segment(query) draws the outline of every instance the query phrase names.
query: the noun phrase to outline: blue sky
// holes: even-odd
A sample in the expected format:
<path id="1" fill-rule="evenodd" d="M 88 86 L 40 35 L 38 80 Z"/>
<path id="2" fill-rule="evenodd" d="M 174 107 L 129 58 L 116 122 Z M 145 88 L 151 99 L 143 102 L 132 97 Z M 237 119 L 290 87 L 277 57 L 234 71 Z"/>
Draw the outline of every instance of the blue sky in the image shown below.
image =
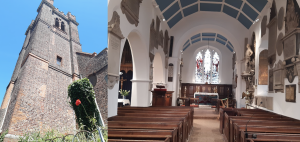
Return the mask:
<path id="1" fill-rule="evenodd" d="M 23 45 L 25 38 L 25 33 L 28 27 L 32 20 L 34 20 L 37 15 L 37 9 L 40 4 L 42 0 L 1 0 L 0 3 L 1 6 L 0 11 L 1 22 L 0 23 L 0 47 L 1 51 L 0 60 L 1 69 L 0 71 L 1 75 L 0 84 L 0 103 L 2 103 L 6 90 L 6 88 L 9 83 L 17 61 L 19 53 Z M 78 28 L 80 41 L 82 45 L 82 51 L 85 52 L 91 53 L 95 52 L 98 53 L 107 47 L 107 0 L 54 0 L 54 6 L 65 13 L 70 12 L 77 17 L 75 18 L 79 24 Z"/>

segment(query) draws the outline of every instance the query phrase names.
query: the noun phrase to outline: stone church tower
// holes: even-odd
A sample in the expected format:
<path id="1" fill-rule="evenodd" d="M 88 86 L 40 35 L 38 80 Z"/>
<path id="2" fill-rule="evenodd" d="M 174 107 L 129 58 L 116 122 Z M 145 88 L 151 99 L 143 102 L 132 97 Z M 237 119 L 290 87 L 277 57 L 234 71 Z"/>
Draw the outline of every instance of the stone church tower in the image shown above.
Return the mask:
<path id="1" fill-rule="evenodd" d="M 83 54 L 82 51 L 77 26 L 80 25 L 76 22 L 76 18 L 70 12 L 66 15 L 53 6 L 54 0 L 42 0 L 37 10 L 38 14 L 35 20 L 33 20 L 26 31 L 26 38 L 20 53 L 10 82 L 7 89 L 0 111 L 0 129 L 3 131 L 8 130 L 8 133 L 14 135 L 23 135 L 23 130 L 30 131 L 36 130 L 41 131 L 48 129 L 54 129 L 64 133 L 72 133 L 76 126 L 75 114 L 68 102 L 68 85 L 81 76 L 79 70 L 84 71 L 84 68 L 79 69 L 79 66 L 86 67 L 83 65 L 79 65 L 77 54 Z M 98 55 L 95 53 L 93 54 L 85 53 L 92 57 L 104 56 L 101 58 L 105 64 L 107 61 L 105 50 Z M 106 68 L 101 69 L 102 77 L 106 72 Z M 105 88 L 106 84 L 100 84 Z M 104 65 L 100 67 L 108 67 Z M 89 75 L 87 73 L 84 77 Z M 97 104 L 100 105 L 98 100 Z"/>

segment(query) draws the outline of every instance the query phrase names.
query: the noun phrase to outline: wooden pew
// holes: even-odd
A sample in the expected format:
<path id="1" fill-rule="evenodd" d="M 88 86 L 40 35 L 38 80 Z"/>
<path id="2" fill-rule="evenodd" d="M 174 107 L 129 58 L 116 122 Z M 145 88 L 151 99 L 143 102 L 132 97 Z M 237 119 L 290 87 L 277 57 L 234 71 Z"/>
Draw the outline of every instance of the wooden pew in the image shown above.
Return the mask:
<path id="1" fill-rule="evenodd" d="M 135 111 L 137 110 L 129 112 L 127 111 L 119 111 L 118 114 L 120 116 L 133 116 L 140 117 L 138 116 L 149 117 L 169 117 L 167 118 L 172 117 L 184 117 L 185 120 L 184 120 L 183 124 L 186 125 L 187 125 L 187 129 L 184 130 L 186 131 L 182 131 L 187 135 L 189 135 L 191 130 L 192 129 L 188 129 L 192 126 L 187 122 L 189 121 L 188 116 L 188 114 L 184 112 L 174 112 L 170 111 L 168 112 L 162 111 L 163 112 L 148 111 Z"/>
<path id="2" fill-rule="evenodd" d="M 183 112 L 187 112 L 189 116 L 188 115 L 189 121 L 189 128 L 190 130 L 188 131 L 192 131 L 191 130 L 193 126 L 193 122 L 194 108 L 192 107 L 175 107 L 169 106 L 167 107 L 127 107 L 119 108 L 118 111 L 127 110 L 139 110 L 143 111 L 150 110 L 159 112 L 164 111 L 164 112 L 166 111 L 179 112 L 179 111 Z"/>
<path id="3" fill-rule="evenodd" d="M 237 115 L 239 111 L 248 112 L 253 112 L 262 111 L 266 112 L 265 110 L 257 109 L 246 109 L 230 108 L 220 108 L 219 112 L 220 126 L 219 130 L 221 134 L 223 134 L 224 124 L 224 114 L 226 113 L 230 116 L 235 116 Z"/>
<path id="4" fill-rule="evenodd" d="M 261 133 L 251 132 L 247 132 L 248 134 L 248 138 L 242 141 L 242 142 L 246 142 L 250 139 L 254 139 L 265 140 L 275 139 L 280 140 L 278 139 L 293 140 L 300 140 L 300 134 L 290 134 L 274 133 Z M 245 135 L 245 131 L 241 131 L 241 135 Z M 253 138 L 253 134 L 255 134 L 256 138 Z"/>
<path id="5" fill-rule="evenodd" d="M 112 129 L 124 130 L 124 131 L 129 129 L 136 130 L 147 130 L 145 129 L 152 130 L 176 130 L 176 142 L 185 142 L 188 138 L 188 137 L 193 125 L 194 108 L 190 107 L 125 107 L 121 108 L 118 108 L 118 115 L 107 119 L 109 124 L 108 127 L 109 131 Z M 155 136 L 150 138 L 140 138 L 128 136 L 128 138 L 122 140 L 137 140 L 145 141 L 146 140 L 157 140 Z M 171 136 L 171 141 L 174 141 L 173 138 L 175 136 Z M 109 137 L 110 140 L 116 138 L 112 137 Z M 148 125 L 152 123 L 154 125 Z M 120 139 L 119 137 L 115 139 Z M 109 135 L 112 136 L 114 135 Z M 163 139 L 158 139 L 161 140 Z"/>
<path id="6" fill-rule="evenodd" d="M 248 132 L 267 133 L 274 133 L 291 134 L 300 134 L 300 127 L 294 126 L 295 127 L 287 126 L 259 126 L 247 125 L 247 130 Z M 236 141 L 238 142 L 245 141 L 245 135 L 241 135 L 239 137 L 238 135 Z M 238 127 L 238 131 L 245 131 L 245 125 L 239 125 Z M 240 133 L 242 134 L 242 132 Z M 245 134 L 244 132 L 243 134 Z"/>
<path id="7" fill-rule="evenodd" d="M 267 118 L 271 119 L 274 118 L 278 118 L 284 120 L 290 120 L 290 118 L 283 118 L 281 117 L 283 116 L 275 116 L 266 114 L 264 115 L 254 115 L 250 117 L 248 116 L 230 116 L 226 113 L 225 112 L 224 123 L 223 121 L 224 125 L 224 127 L 223 131 L 225 132 L 223 132 L 227 140 L 230 141 L 230 119 L 233 118 L 243 118 L 247 119 L 258 118 Z"/>
<path id="8" fill-rule="evenodd" d="M 291 122 L 279 123 L 273 122 L 275 123 L 266 123 L 268 122 L 262 123 L 252 122 L 251 124 L 250 122 L 247 124 L 248 123 L 244 124 L 246 123 L 240 124 L 234 124 L 234 128 L 233 133 L 229 134 L 232 135 L 229 137 L 234 138 L 230 140 L 233 142 L 236 138 L 237 141 L 239 141 L 239 136 L 240 138 L 241 132 L 239 130 L 239 126 L 246 126 L 246 124 L 248 129 L 248 126 L 252 127 L 256 126 L 263 127 L 267 127 L 271 126 L 278 127 L 299 127 L 300 129 L 300 123 L 296 123 L 292 121 Z"/>
<path id="9" fill-rule="evenodd" d="M 249 125 L 254 124 L 264 124 L 262 123 L 267 124 L 289 124 L 291 123 L 296 124 L 300 124 L 300 121 L 295 121 L 288 119 L 284 121 L 282 119 L 272 118 L 274 119 L 266 118 L 257 118 L 259 119 L 254 118 L 250 120 L 248 119 L 250 118 L 246 119 L 237 118 L 235 119 L 230 119 L 230 124 L 229 135 L 230 133 L 229 140 L 227 141 L 233 142 L 234 138 L 234 132 L 236 132 L 238 131 L 234 129 L 235 124 L 236 125 L 246 125 L 248 123 Z"/>
<path id="10" fill-rule="evenodd" d="M 178 129 L 177 133 L 178 141 L 179 142 L 183 142 L 184 140 L 182 136 L 183 136 L 182 127 L 182 123 L 180 122 L 132 122 L 114 121 L 110 121 L 108 122 L 109 128 L 116 129 L 150 129 L 167 130 L 171 130 Z"/>
<path id="11" fill-rule="evenodd" d="M 143 117 L 127 116 L 116 116 L 108 118 L 108 122 L 111 121 L 121 121 L 125 123 L 128 122 L 182 122 L 180 123 L 184 124 L 184 118 L 180 117 L 172 117 L 168 118 L 164 117 Z M 187 129 L 186 125 L 182 125 L 182 129 L 181 127 L 183 133 L 182 138 L 182 139 L 187 140 L 188 138 L 188 137 L 187 133 L 184 132 L 188 131 L 185 129 Z M 109 125 L 108 126 L 109 128 Z"/>
<path id="12" fill-rule="evenodd" d="M 157 140 L 129 140 L 115 139 L 108 139 L 108 142 L 170 142 L 170 138 L 165 138 L 167 139 Z"/>
<path id="13" fill-rule="evenodd" d="M 247 139 L 247 142 L 300 142 L 300 140 L 292 140 L 278 139 Z"/>
<path id="14" fill-rule="evenodd" d="M 125 129 L 127 130 L 121 129 L 108 129 L 108 139 L 115 139 L 130 140 L 134 139 L 141 140 L 160 140 L 170 138 L 170 142 L 177 142 L 177 131 L 175 130 L 154 130 L 136 129 Z"/>

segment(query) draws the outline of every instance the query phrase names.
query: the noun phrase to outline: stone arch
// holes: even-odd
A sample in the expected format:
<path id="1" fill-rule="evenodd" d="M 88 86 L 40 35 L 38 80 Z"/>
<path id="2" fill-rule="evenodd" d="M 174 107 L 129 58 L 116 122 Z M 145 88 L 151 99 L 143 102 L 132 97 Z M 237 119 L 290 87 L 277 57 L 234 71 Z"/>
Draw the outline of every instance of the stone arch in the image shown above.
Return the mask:
<path id="1" fill-rule="evenodd" d="M 132 55 L 133 69 L 133 79 L 148 79 L 148 72 L 139 70 L 138 68 L 148 69 L 149 59 L 148 61 L 148 55 L 146 51 L 146 46 L 143 42 L 141 37 L 136 30 L 135 30 L 130 33 L 129 34 L 127 38 L 130 45 Z M 123 52 L 123 49 L 122 50 Z M 120 61 L 121 63 L 121 60 Z"/>

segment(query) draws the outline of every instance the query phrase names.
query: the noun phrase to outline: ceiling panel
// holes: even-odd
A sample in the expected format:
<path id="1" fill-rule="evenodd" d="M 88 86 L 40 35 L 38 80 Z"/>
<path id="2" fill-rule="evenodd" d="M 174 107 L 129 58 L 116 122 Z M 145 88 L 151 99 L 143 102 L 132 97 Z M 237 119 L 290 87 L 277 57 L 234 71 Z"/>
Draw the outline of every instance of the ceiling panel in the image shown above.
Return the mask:
<path id="1" fill-rule="evenodd" d="M 221 40 L 217 39 L 216 40 L 216 41 L 224 45 L 227 43 Z"/>
<path id="2" fill-rule="evenodd" d="M 226 41 L 228 40 L 223 36 L 219 34 L 217 34 L 217 37 L 222 39 Z"/>
<path id="3" fill-rule="evenodd" d="M 159 6 L 160 10 L 162 11 L 166 8 L 172 3 L 176 0 L 156 0 L 156 2 Z"/>
<path id="4" fill-rule="evenodd" d="M 183 12 L 185 17 L 192 14 L 196 12 L 198 12 L 198 4 L 196 4 L 187 8 L 183 9 Z"/>
<path id="5" fill-rule="evenodd" d="M 191 37 L 191 40 L 198 38 L 202 35 L 200 34 L 201 33 L 197 34 Z"/>
<path id="6" fill-rule="evenodd" d="M 173 4 L 170 8 L 166 10 L 163 14 L 166 20 L 167 20 L 172 16 L 178 11 L 180 10 L 180 8 L 178 2 L 177 2 Z"/>
<path id="7" fill-rule="evenodd" d="M 268 0 L 247 0 L 247 2 L 248 2 L 256 9 L 260 12 L 261 12 L 268 2 Z"/>
<path id="8" fill-rule="evenodd" d="M 234 18 L 236 18 L 238 14 L 238 11 L 226 5 L 224 5 L 223 10 L 223 12 L 230 16 Z"/>
<path id="9" fill-rule="evenodd" d="M 251 27 L 252 23 L 248 18 L 241 13 L 240 14 L 238 20 L 248 29 Z"/>
<path id="10" fill-rule="evenodd" d="M 155 0 L 157 4 L 158 4 L 161 11 L 164 11 L 163 16 L 168 22 L 169 27 L 171 28 L 175 25 L 183 18 L 196 13 L 200 11 L 219 12 L 222 12 L 226 14 L 231 17 L 235 18 L 237 20 L 248 29 L 250 28 L 252 24 L 256 19 L 268 2 L 268 0 Z M 200 10 L 199 7 L 199 3 L 200 5 Z M 182 11 L 182 14 L 178 14 L 181 13 Z M 222 11 L 220 10 L 223 9 Z M 233 20 L 235 19 L 230 19 Z"/>
<path id="11" fill-rule="evenodd" d="M 201 38 L 197 39 L 196 39 L 192 41 L 192 45 L 193 44 L 197 42 L 201 41 Z"/>
<path id="12" fill-rule="evenodd" d="M 245 4 L 242 10 L 244 13 L 254 21 L 255 21 L 255 20 L 259 14 L 255 11 L 247 4 L 245 2 Z"/>
<path id="13" fill-rule="evenodd" d="M 227 43 L 226 47 L 232 52 L 233 52 L 233 50 Z"/>
<path id="14" fill-rule="evenodd" d="M 224 0 L 199 0 L 201 1 L 205 1 L 216 2 L 222 2 Z"/>
<path id="15" fill-rule="evenodd" d="M 171 28 L 178 22 L 183 18 L 181 12 L 180 12 L 177 14 L 169 21 L 168 22 L 169 27 Z"/>
<path id="16" fill-rule="evenodd" d="M 239 9 L 240 9 L 241 6 L 243 2 L 242 0 L 225 0 L 225 4 L 226 3 L 235 7 Z"/>
<path id="17" fill-rule="evenodd" d="M 181 6 L 184 7 L 189 5 L 198 1 L 199 0 L 180 0 Z"/>
<path id="18" fill-rule="evenodd" d="M 221 10 L 222 4 L 216 4 L 204 3 L 200 3 L 200 11 L 207 11 L 216 12 L 220 12 Z"/>
<path id="19" fill-rule="evenodd" d="M 215 37 L 216 35 L 216 33 L 202 33 L 202 36 L 211 36 Z"/>
<path id="20" fill-rule="evenodd" d="M 206 41 L 210 40 L 208 41 L 214 41 L 216 39 L 214 38 L 202 38 L 202 40 Z"/>

